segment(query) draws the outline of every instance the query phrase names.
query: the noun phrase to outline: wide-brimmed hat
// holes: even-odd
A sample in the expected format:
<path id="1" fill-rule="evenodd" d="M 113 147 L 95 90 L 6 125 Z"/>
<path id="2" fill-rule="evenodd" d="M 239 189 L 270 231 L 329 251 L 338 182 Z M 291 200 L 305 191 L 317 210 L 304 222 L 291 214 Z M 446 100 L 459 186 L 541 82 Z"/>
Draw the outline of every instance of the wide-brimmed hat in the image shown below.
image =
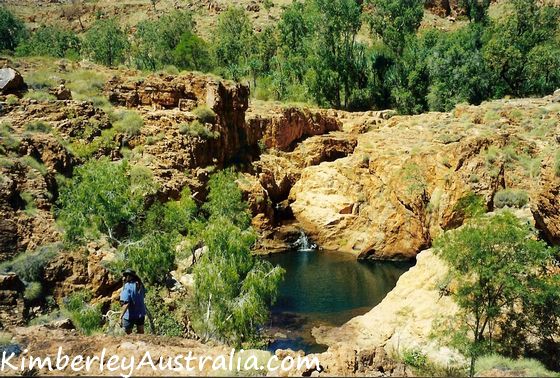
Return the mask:
<path id="1" fill-rule="evenodd" d="M 134 277 L 138 277 L 135 271 L 131 269 L 128 268 L 122 271 L 122 273 L 123 276 L 129 275 Z"/>

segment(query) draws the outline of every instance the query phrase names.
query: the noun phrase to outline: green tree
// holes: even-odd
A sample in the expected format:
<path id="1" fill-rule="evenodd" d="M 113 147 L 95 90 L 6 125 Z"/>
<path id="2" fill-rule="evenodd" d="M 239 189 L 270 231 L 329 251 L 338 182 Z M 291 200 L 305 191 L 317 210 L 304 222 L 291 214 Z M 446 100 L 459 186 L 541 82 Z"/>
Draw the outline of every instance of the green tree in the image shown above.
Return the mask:
<path id="1" fill-rule="evenodd" d="M 139 69 L 157 70 L 167 65 L 175 64 L 175 50 L 186 36 L 194 37 L 194 28 L 195 24 L 190 13 L 186 11 L 173 11 L 165 14 L 157 20 L 151 20 L 143 21 L 138 24 L 134 39 L 132 53 L 134 62 Z"/>
<path id="2" fill-rule="evenodd" d="M 558 48 L 557 35 L 560 18 L 560 8 L 542 4 L 534 0 L 513 0 L 509 16 L 495 22 L 491 27 L 486 29 L 484 40 L 483 55 L 487 65 L 493 72 L 493 85 L 495 89 L 495 97 L 501 97 L 505 95 L 523 96 L 540 85 L 529 82 L 532 78 L 538 80 L 542 79 L 541 75 L 535 75 L 534 66 L 529 60 L 538 61 L 540 57 L 530 55 L 531 51 L 541 45 L 548 46 L 540 48 L 540 52 L 545 53 L 543 64 L 555 66 L 554 59 L 550 60 L 546 57 L 548 51 L 553 52 L 552 46 Z M 548 79 L 557 76 L 553 74 Z"/>
<path id="3" fill-rule="evenodd" d="M 23 22 L 18 18 L 4 6 L 0 6 L 0 51 L 4 50 L 8 50 L 13 51 L 21 40 L 26 36 L 26 30 Z"/>
<path id="4" fill-rule="evenodd" d="M 188 32 L 183 34 L 178 45 L 175 48 L 173 52 L 173 59 L 174 63 L 178 68 L 188 70 L 194 70 L 206 72 L 212 69 L 212 61 L 209 47 L 207 43 L 201 38 L 191 32 Z"/>
<path id="5" fill-rule="evenodd" d="M 129 46 L 128 38 L 124 30 L 120 27 L 115 19 L 101 20 L 99 18 L 85 34 L 84 41 L 82 46 L 85 54 L 96 62 L 110 67 L 124 62 Z"/>
<path id="6" fill-rule="evenodd" d="M 232 79 L 238 81 L 249 73 L 249 62 L 251 57 L 254 38 L 252 23 L 245 11 L 240 7 L 231 6 L 220 15 L 218 19 L 214 34 L 213 42 L 215 58 L 220 71 L 227 77 Z"/>
<path id="7" fill-rule="evenodd" d="M 420 25 L 424 12 L 424 2 L 420 0 L 366 0 L 365 4 L 373 9 L 367 17 L 371 30 L 398 56 L 402 54 L 407 36 L 415 34 Z"/>
<path id="8" fill-rule="evenodd" d="M 228 342 L 237 346 L 258 341 L 258 327 L 267 321 L 269 313 L 269 306 L 275 299 L 279 283 L 283 275 L 283 270 L 251 255 L 250 249 L 255 240 L 255 235 L 251 229 L 247 228 L 247 206 L 241 199 L 241 193 L 233 180 L 235 176 L 230 170 L 212 175 L 210 189 L 209 200 L 205 206 L 210 215 L 208 224 L 203 232 L 204 243 L 208 248 L 208 252 L 203 255 L 194 268 L 196 288 L 192 304 L 195 330 L 206 339 L 212 338 Z"/>
<path id="9" fill-rule="evenodd" d="M 310 65 L 314 74 L 310 76 L 309 85 L 312 92 L 319 103 L 326 103 L 337 108 L 348 108 L 352 93 L 358 84 L 357 76 L 363 60 L 362 47 L 356 43 L 356 36 L 361 27 L 361 9 L 355 0 L 309 0 L 309 14 L 313 16 L 312 23 L 314 27 L 314 39 L 312 45 L 312 57 Z"/>
<path id="10" fill-rule="evenodd" d="M 65 239 L 72 243 L 80 243 L 92 238 L 96 238 L 103 234 L 107 235 L 114 243 L 119 244 L 128 237 L 131 227 L 138 221 L 138 217 L 144 208 L 144 195 L 153 191 L 154 185 L 149 178 L 136 178 L 130 174 L 130 165 L 126 162 L 115 163 L 104 158 L 99 160 L 92 160 L 76 169 L 73 179 L 61 188 L 58 204 L 58 216 L 65 230 Z"/>
<path id="11" fill-rule="evenodd" d="M 530 331 L 532 326 L 540 323 L 538 319 L 529 320 L 528 316 L 538 314 L 537 309 L 542 309 L 543 300 L 547 299 L 557 303 L 558 296 L 551 296 L 560 289 L 558 275 L 548 270 L 555 264 L 554 250 L 548 247 L 545 242 L 537 240 L 534 230 L 526 223 L 521 221 L 508 211 L 489 217 L 475 217 L 460 229 L 447 232 L 434 243 L 436 251 L 449 265 L 451 277 L 456 283 L 456 288 L 452 294 L 463 312 L 462 317 L 467 330 L 467 342 L 466 351 L 471 360 L 470 377 L 474 375 L 474 365 L 477 358 L 488 352 L 497 350 L 506 343 L 510 336 L 507 332 L 497 333 L 497 329 L 515 329 L 517 336 Z M 550 309 L 546 317 L 553 317 L 557 325 L 559 313 L 558 309 Z"/>
<path id="12" fill-rule="evenodd" d="M 56 26 L 48 26 L 42 25 L 28 38 L 19 45 L 16 51 L 18 55 L 25 56 L 49 56 L 62 58 L 67 57 L 78 57 L 80 49 L 80 41 L 78 37 L 73 31 L 60 28 Z"/>
<path id="13" fill-rule="evenodd" d="M 225 170 L 217 174 L 211 176 L 208 185 L 209 190 L 208 201 L 202 207 L 209 215 L 210 222 L 220 218 L 224 218 L 230 221 L 236 226 L 242 229 L 247 229 L 250 225 L 251 217 L 247 205 L 242 198 L 242 194 L 235 180 L 237 176 L 233 170 Z"/>
<path id="14" fill-rule="evenodd" d="M 492 78 L 481 51 L 482 43 L 481 39 L 482 29 L 476 25 L 470 25 L 456 31 L 441 35 L 438 41 L 431 50 L 427 59 L 427 64 L 430 80 L 429 92 L 427 98 L 431 110 L 442 111 L 449 111 L 458 103 L 463 102 L 478 104 L 492 96 Z"/>
<path id="15" fill-rule="evenodd" d="M 465 12 L 470 22 L 481 23 L 485 23 L 487 20 L 487 11 L 490 4 L 490 0 L 459 0 L 459 5 Z"/>

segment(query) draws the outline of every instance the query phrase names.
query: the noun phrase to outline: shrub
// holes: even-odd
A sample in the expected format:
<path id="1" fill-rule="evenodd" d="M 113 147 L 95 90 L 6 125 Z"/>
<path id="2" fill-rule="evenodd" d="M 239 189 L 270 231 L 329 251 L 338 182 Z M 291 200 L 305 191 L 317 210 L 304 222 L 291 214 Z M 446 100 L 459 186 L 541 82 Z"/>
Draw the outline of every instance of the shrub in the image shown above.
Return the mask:
<path id="1" fill-rule="evenodd" d="M 168 273 L 173 269 L 175 262 L 175 257 L 174 246 L 176 241 L 172 234 L 162 233 L 156 233 L 151 230 L 151 233 L 132 243 L 121 247 L 110 269 L 115 272 L 121 271 L 126 268 L 131 268 L 135 270 L 147 285 L 153 285 L 165 283 Z"/>
<path id="2" fill-rule="evenodd" d="M 220 135 L 218 131 L 212 132 L 208 127 L 203 125 L 200 121 L 196 120 L 189 123 L 184 123 L 179 126 L 179 132 L 184 135 L 187 135 L 193 137 L 199 137 L 203 139 L 217 139 Z"/>
<path id="3" fill-rule="evenodd" d="M 39 69 L 32 72 L 26 76 L 25 80 L 29 87 L 30 88 L 37 91 L 44 90 L 56 86 L 59 82 L 59 77 L 52 72 L 46 69 Z"/>
<path id="4" fill-rule="evenodd" d="M 0 125 L 0 144 L 7 148 L 9 150 L 16 150 L 19 146 L 20 142 L 19 138 L 15 137 L 15 131 L 8 122 L 2 122 Z"/>
<path id="5" fill-rule="evenodd" d="M 48 56 L 60 58 L 69 57 L 77 57 L 80 49 L 80 41 L 78 37 L 73 31 L 64 29 L 54 26 L 48 26 L 42 25 L 28 38 L 19 45 L 17 49 L 17 54 L 23 56 Z"/>
<path id="6" fill-rule="evenodd" d="M 24 38 L 26 34 L 26 30 L 24 24 L 20 19 L 15 16 L 4 6 L 0 5 L 0 51 L 5 50 L 14 50 L 19 42 Z"/>
<path id="7" fill-rule="evenodd" d="M 154 288 L 147 291 L 145 300 L 146 302 L 146 306 L 149 310 L 154 324 L 155 329 L 151 329 L 151 325 L 149 322 L 147 331 L 155 334 L 173 337 L 184 336 L 184 328 L 179 320 L 177 314 L 162 300 L 167 296 L 161 291 L 165 289 L 158 289 Z"/>
<path id="8" fill-rule="evenodd" d="M 37 170 L 41 175 L 45 176 L 48 172 L 46 166 L 42 163 L 37 160 L 34 157 L 27 155 L 20 158 L 20 162 L 29 168 Z"/>
<path id="9" fill-rule="evenodd" d="M 41 298 L 43 293 L 43 289 L 41 283 L 39 282 L 30 282 L 26 287 L 24 293 L 24 299 L 25 299 L 30 302 L 34 302 Z"/>
<path id="10" fill-rule="evenodd" d="M 91 142 L 84 141 L 80 140 L 72 142 L 69 146 L 69 149 L 74 155 L 84 159 L 88 159 L 93 156 L 96 152 L 101 151 L 108 151 L 115 150 L 119 148 L 117 141 L 115 140 L 116 130 L 113 128 L 109 129 L 106 129 L 102 131 L 101 135 L 97 137 Z"/>
<path id="11" fill-rule="evenodd" d="M 35 200 L 30 192 L 22 192 L 20 195 L 25 204 L 25 207 L 24 212 L 29 216 L 34 216 L 36 213 L 37 209 L 36 205 Z"/>
<path id="12" fill-rule="evenodd" d="M 19 98 L 16 96 L 12 94 L 9 94 L 6 98 L 6 104 L 9 105 L 15 105 L 19 103 Z"/>
<path id="13" fill-rule="evenodd" d="M 522 208 L 527 204 L 529 199 L 527 193 L 523 190 L 510 189 L 506 189 L 497 192 L 494 197 L 494 206 L 497 208 L 509 207 L 512 208 Z"/>
<path id="14" fill-rule="evenodd" d="M 90 335 L 101 328 L 102 318 L 101 307 L 98 305 L 92 305 L 88 303 L 92 297 L 90 293 L 86 291 L 78 291 L 65 298 L 63 305 L 63 313 L 69 317 L 77 328 L 86 335 Z"/>
<path id="15" fill-rule="evenodd" d="M 129 136 L 134 136 L 139 135 L 144 123 L 143 119 L 138 113 L 134 111 L 125 110 L 113 113 L 113 124 L 116 131 L 123 133 Z"/>
<path id="16" fill-rule="evenodd" d="M 56 97 L 47 92 L 43 91 L 35 90 L 30 90 L 24 95 L 24 99 L 25 98 L 42 102 L 52 101 L 56 100 Z"/>
<path id="17" fill-rule="evenodd" d="M 65 240 L 72 243 L 83 242 L 92 237 L 94 238 L 104 234 L 114 241 L 127 237 L 129 228 L 135 223 L 144 206 L 144 195 L 152 191 L 153 183 L 146 183 L 143 187 L 135 188 L 129 174 L 129 165 L 126 161 L 114 163 L 105 158 L 98 160 L 91 160 L 75 170 L 75 174 L 70 183 L 61 187 L 58 203 L 59 208 L 58 212 L 59 218 L 65 229 Z"/>
<path id="18" fill-rule="evenodd" d="M 216 113 L 206 105 L 200 105 L 192 111 L 195 116 L 204 124 L 208 123 L 213 124 L 216 120 Z"/>
<path id="19" fill-rule="evenodd" d="M 42 280 L 43 271 L 44 267 L 60 253 L 61 249 L 61 244 L 48 244 L 40 247 L 30 253 L 24 253 L 19 255 L 11 261 L 7 261 L 0 264 L 0 271 L 5 272 L 14 272 L 23 280 L 27 282 L 37 282 Z"/>
<path id="20" fill-rule="evenodd" d="M 504 375 L 508 374 L 508 371 L 514 372 L 516 376 L 537 377 L 555 377 L 557 374 L 548 370 L 539 362 L 533 359 L 522 358 L 516 360 L 495 354 L 484 356 L 477 360 L 475 369 L 478 377 L 482 373 L 492 370 L 498 370 L 505 373 Z"/>
<path id="21" fill-rule="evenodd" d="M 51 126 L 47 123 L 43 121 L 39 120 L 36 121 L 33 121 L 26 124 L 25 127 L 25 131 L 33 133 L 46 133 L 52 130 Z"/>
<path id="22" fill-rule="evenodd" d="M 267 322 L 269 311 L 268 306 L 275 300 L 279 283 L 283 276 L 283 270 L 251 255 L 250 249 L 255 240 L 255 235 L 249 227 L 250 217 L 247 212 L 247 204 L 243 202 L 241 192 L 234 180 L 236 176 L 232 171 L 224 171 L 213 175 L 210 179 L 208 201 L 204 206 L 210 215 L 208 224 L 202 232 L 205 245 L 209 248 L 194 267 L 196 287 L 195 294 L 192 300 L 193 314 L 193 324 L 196 330 L 207 339 L 212 338 L 225 341 L 233 345 L 254 344 L 259 340 L 258 326 Z"/>
<path id="23" fill-rule="evenodd" d="M 73 98 L 80 101 L 92 101 L 94 105 L 104 107 L 109 105 L 107 98 L 102 94 L 104 83 L 105 85 L 106 77 L 103 73 L 93 70 L 82 69 L 84 70 L 80 70 L 74 71 L 66 75 L 66 87 L 71 90 Z"/>
<path id="24" fill-rule="evenodd" d="M 403 362 L 407 365 L 417 368 L 423 368 L 427 363 L 427 359 L 426 354 L 423 353 L 419 350 L 414 350 L 416 349 L 412 350 L 405 350 L 403 353 Z"/>

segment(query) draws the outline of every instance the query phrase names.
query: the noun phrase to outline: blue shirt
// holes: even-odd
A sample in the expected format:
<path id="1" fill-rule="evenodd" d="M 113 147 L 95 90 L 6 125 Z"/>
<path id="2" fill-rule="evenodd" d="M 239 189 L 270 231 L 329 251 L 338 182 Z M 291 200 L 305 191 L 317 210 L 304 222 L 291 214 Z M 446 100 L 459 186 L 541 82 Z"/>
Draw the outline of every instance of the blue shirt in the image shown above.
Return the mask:
<path id="1" fill-rule="evenodd" d="M 124 303 L 128 303 L 128 307 L 124 315 L 124 319 L 129 320 L 134 320 L 142 318 L 146 315 L 146 309 L 144 301 L 145 291 L 144 287 L 137 291 L 137 286 L 136 282 L 127 282 L 123 287 L 120 297 L 120 301 Z"/>

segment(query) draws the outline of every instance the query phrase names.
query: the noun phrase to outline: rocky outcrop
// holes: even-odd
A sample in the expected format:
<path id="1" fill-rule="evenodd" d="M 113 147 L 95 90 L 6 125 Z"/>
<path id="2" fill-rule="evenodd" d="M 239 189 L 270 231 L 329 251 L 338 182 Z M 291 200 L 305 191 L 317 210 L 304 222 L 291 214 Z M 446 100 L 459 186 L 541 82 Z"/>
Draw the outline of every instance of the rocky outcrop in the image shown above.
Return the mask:
<path id="1" fill-rule="evenodd" d="M 23 296 L 25 286 L 18 276 L 14 273 L 10 273 L 0 275 L 0 329 L 24 324 L 27 310 Z"/>
<path id="2" fill-rule="evenodd" d="M 21 75 L 18 71 L 14 69 L 9 67 L 0 68 L 0 94 L 9 94 L 16 93 L 24 91 L 27 87 Z"/>
<path id="3" fill-rule="evenodd" d="M 292 107 L 279 108 L 275 109 L 254 107 L 250 109 L 247 115 L 247 126 L 250 137 L 253 141 L 260 141 L 267 148 L 271 148 L 283 151 L 293 149 L 294 143 L 306 137 L 323 134 L 341 129 L 341 122 L 336 118 L 336 114 L 330 114 L 325 111 L 313 111 L 309 109 L 303 109 Z"/>
<path id="4" fill-rule="evenodd" d="M 553 230 L 557 215 L 551 204 L 555 201 L 555 186 L 558 181 L 548 172 L 542 171 L 541 163 L 555 146 L 554 133 L 546 124 L 558 124 L 560 116 L 554 110 L 555 103 L 549 98 L 530 100 L 504 100 L 479 106 L 459 107 L 452 114 L 434 113 L 411 117 L 394 117 L 357 136 L 358 144 L 353 153 L 347 157 L 305 168 L 300 173 L 301 178 L 290 189 L 289 199 L 294 216 L 307 233 L 324 248 L 349 252 L 361 258 L 390 259 L 412 258 L 420 251 L 430 246 L 433 239 L 444 230 L 460 226 L 465 215 L 462 207 L 472 194 L 481 196 L 488 209 L 492 210 L 494 193 L 505 188 L 516 188 L 527 192 L 533 207 L 547 229 Z M 531 121 L 540 111 L 546 115 L 536 125 Z M 540 133 L 536 131 L 538 127 L 547 127 L 548 132 Z M 543 182 L 536 180 L 542 174 Z"/>
<path id="5" fill-rule="evenodd" d="M 551 157 L 544 162 L 544 167 L 540 179 L 540 186 L 538 190 L 535 194 L 534 200 L 532 204 L 532 210 L 537 226 L 543 233 L 546 239 L 550 242 L 556 244 L 560 244 L 560 176 L 557 171 L 560 170 L 560 166 L 555 166 L 558 162 L 554 161 L 553 157 Z"/>
<path id="6" fill-rule="evenodd" d="M 114 257 L 114 249 L 105 243 L 91 242 L 84 248 L 71 252 L 62 252 L 44 268 L 44 275 L 43 280 L 45 284 L 53 294 L 53 297 L 59 302 L 68 295 L 78 290 L 85 289 L 89 291 L 93 296 L 94 300 L 105 305 L 107 310 L 111 302 L 111 298 L 116 291 L 121 288 L 121 282 L 109 272 L 107 265 Z"/>

